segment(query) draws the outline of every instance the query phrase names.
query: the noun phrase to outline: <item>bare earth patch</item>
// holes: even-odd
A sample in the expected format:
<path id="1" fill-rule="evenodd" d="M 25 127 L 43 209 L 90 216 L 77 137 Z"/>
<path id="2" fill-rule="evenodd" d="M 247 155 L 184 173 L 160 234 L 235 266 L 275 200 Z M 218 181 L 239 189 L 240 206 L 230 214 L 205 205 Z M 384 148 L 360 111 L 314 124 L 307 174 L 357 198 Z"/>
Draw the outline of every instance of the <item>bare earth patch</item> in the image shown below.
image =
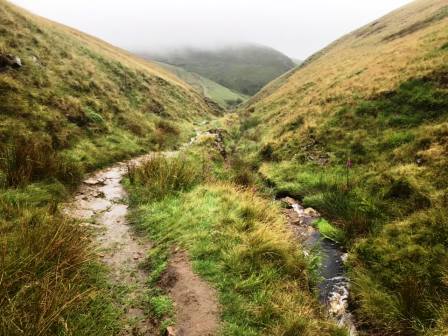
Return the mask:
<path id="1" fill-rule="evenodd" d="M 77 193 L 73 202 L 67 205 L 67 213 L 73 217 L 83 221 L 94 228 L 96 240 L 98 247 L 98 252 L 103 262 L 109 267 L 111 283 L 122 288 L 125 296 L 121 299 L 125 315 L 126 327 L 120 335 L 157 335 L 157 330 L 151 318 L 146 315 L 142 306 L 148 290 L 147 285 L 147 273 L 138 266 L 142 262 L 151 246 L 148 241 L 134 235 L 126 218 L 128 211 L 128 207 L 126 203 L 126 193 L 120 182 L 126 172 L 126 164 L 119 164 L 114 167 L 99 171 L 85 181 Z"/>
<path id="2" fill-rule="evenodd" d="M 121 300 L 125 316 L 126 329 L 121 332 L 120 336 L 128 336 L 159 335 L 160 331 L 152 319 L 144 310 L 144 303 L 149 289 L 147 284 L 148 274 L 140 266 L 151 247 L 150 242 L 134 234 L 127 220 L 128 208 L 126 202 L 127 194 L 120 182 L 126 173 L 127 164 L 136 164 L 148 159 L 151 155 L 147 155 L 126 163 L 121 163 L 107 169 L 101 170 L 85 180 L 73 200 L 65 206 L 65 212 L 70 216 L 83 222 L 85 226 L 93 227 L 95 234 L 95 240 L 98 246 L 98 253 L 110 271 L 110 279 L 113 285 L 123 288 L 124 296 Z M 168 334 L 179 336 L 199 336 L 216 335 L 219 325 L 219 307 L 215 290 L 207 283 L 194 274 L 186 253 L 182 252 L 176 252 L 170 261 L 169 267 L 162 281 L 162 286 L 168 290 L 175 304 L 176 318 L 176 328 L 169 328 Z"/>
<path id="3" fill-rule="evenodd" d="M 175 303 L 176 319 L 176 327 L 169 331 L 171 335 L 180 336 L 209 336 L 216 335 L 219 327 L 219 305 L 216 292 L 209 284 L 204 281 L 192 271 L 191 264 L 185 252 L 179 251 L 174 253 L 170 261 L 170 264 L 161 281 L 161 285 L 166 288 Z"/>

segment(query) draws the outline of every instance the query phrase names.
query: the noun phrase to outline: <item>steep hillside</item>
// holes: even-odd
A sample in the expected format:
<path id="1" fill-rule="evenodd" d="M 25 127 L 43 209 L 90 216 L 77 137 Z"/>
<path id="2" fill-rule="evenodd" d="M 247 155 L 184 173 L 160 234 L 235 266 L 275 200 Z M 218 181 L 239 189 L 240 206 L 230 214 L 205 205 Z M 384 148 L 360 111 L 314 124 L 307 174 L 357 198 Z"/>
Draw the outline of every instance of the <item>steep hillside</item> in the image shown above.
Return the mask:
<path id="1" fill-rule="evenodd" d="M 85 172 L 129 156 L 159 148 L 169 148 L 190 137 L 194 123 L 209 117 L 212 111 L 199 94 L 175 77 L 156 65 L 145 62 L 101 41 L 71 29 L 32 15 L 0 0 L 0 250 L 0 335 L 112 335 L 119 329 L 120 312 L 114 308 L 113 301 L 118 300 L 106 286 L 102 268 L 93 262 L 85 227 L 73 224 L 60 213 L 58 203 L 67 196 L 69 187 L 78 183 Z"/>
<path id="2" fill-rule="evenodd" d="M 251 157 L 252 163 L 279 194 L 296 196 L 328 217 L 345 232 L 345 245 L 349 250 L 350 273 L 353 283 L 353 309 L 362 330 L 374 335 L 443 335 L 447 334 L 448 264 L 448 211 L 448 3 L 444 0 L 418 0 L 338 40 L 306 61 L 298 68 L 267 86 L 241 109 L 241 131 L 244 138 L 239 147 L 242 157 Z"/>
<path id="3" fill-rule="evenodd" d="M 159 62 L 158 64 L 176 75 L 181 79 L 189 84 L 199 93 L 215 102 L 221 107 L 225 109 L 231 109 L 246 101 L 249 97 L 231 90 L 219 84 L 196 73 L 190 72 L 179 67 Z"/>
<path id="4" fill-rule="evenodd" d="M 91 167 L 115 159 L 107 147 L 113 145 L 123 156 L 130 149 L 119 146 L 131 144 L 134 150 L 147 148 L 151 145 L 163 145 L 157 136 L 164 137 L 166 131 L 178 132 L 175 128 L 208 114 L 208 106 L 191 88 L 158 66 L 136 59 L 122 51 L 93 38 L 75 31 L 29 15 L 2 3 L 1 24 L 2 33 L 0 43 L 2 59 L 9 55 L 20 58 L 23 64 L 21 68 L 3 67 L 0 79 L 0 91 L 2 95 L 2 111 L 1 132 L 2 144 L 14 143 L 18 146 L 36 141 L 36 145 L 74 158 L 69 160 Z"/>
<path id="5" fill-rule="evenodd" d="M 215 50 L 188 48 L 158 54 L 154 53 L 140 52 L 139 54 L 148 59 L 154 59 L 158 61 L 181 67 L 192 72 L 197 73 L 218 83 L 228 88 L 246 95 L 254 95 L 267 83 L 291 69 L 295 66 L 294 62 L 286 56 L 279 52 L 268 47 L 256 45 L 235 45 L 220 48 Z"/>

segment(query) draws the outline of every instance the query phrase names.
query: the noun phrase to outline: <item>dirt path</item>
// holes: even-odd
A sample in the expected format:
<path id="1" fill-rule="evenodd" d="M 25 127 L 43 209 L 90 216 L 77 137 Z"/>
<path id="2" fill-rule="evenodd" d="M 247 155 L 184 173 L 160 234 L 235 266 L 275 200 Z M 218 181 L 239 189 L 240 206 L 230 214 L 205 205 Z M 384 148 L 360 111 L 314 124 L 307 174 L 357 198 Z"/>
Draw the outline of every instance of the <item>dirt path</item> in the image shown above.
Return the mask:
<path id="1" fill-rule="evenodd" d="M 124 297 L 120 299 L 125 313 L 126 328 L 119 334 L 123 336 L 138 335 L 160 335 L 160 332 L 150 317 L 145 314 L 143 302 L 148 293 L 147 278 L 148 274 L 139 265 L 146 257 L 151 245 L 147 239 L 137 236 L 131 229 L 127 220 L 128 208 L 126 201 L 127 194 L 120 182 L 126 173 L 127 163 L 120 163 L 110 168 L 102 170 L 94 174 L 84 182 L 71 203 L 66 204 L 65 210 L 68 215 L 81 221 L 82 225 L 93 227 L 99 255 L 110 270 L 110 279 L 113 285 L 118 286 Z M 169 334 L 179 336 L 200 336 L 215 335 L 218 329 L 219 321 L 218 304 L 215 291 L 208 284 L 193 273 L 191 265 L 185 253 L 175 253 L 170 261 L 170 265 L 164 280 L 175 304 L 177 324 L 175 328 L 170 328 Z M 151 157 L 147 155 L 131 161 L 132 164 L 137 164 Z"/>
<path id="2" fill-rule="evenodd" d="M 175 252 L 172 257 L 167 271 L 162 278 L 162 285 L 169 290 L 169 292 L 175 303 L 176 313 L 176 327 L 170 330 L 170 335 L 183 336 L 209 336 L 216 335 L 219 325 L 219 304 L 217 300 L 217 295 L 215 290 L 193 273 L 190 262 L 185 252 Z"/>
<path id="3" fill-rule="evenodd" d="M 126 218 L 128 211 L 128 207 L 126 203 L 126 193 L 120 182 L 126 172 L 126 164 L 119 164 L 111 168 L 99 171 L 83 182 L 73 201 L 66 208 L 71 216 L 84 222 L 83 225 L 90 226 L 94 229 L 99 255 L 110 270 L 110 280 L 116 286 L 120 286 L 124 293 L 121 299 L 125 313 L 125 328 L 120 335 L 156 335 L 154 324 L 145 314 L 141 303 L 147 291 L 146 280 L 148 275 L 138 266 L 144 259 L 151 246 L 148 242 L 134 235 L 129 226 Z"/>

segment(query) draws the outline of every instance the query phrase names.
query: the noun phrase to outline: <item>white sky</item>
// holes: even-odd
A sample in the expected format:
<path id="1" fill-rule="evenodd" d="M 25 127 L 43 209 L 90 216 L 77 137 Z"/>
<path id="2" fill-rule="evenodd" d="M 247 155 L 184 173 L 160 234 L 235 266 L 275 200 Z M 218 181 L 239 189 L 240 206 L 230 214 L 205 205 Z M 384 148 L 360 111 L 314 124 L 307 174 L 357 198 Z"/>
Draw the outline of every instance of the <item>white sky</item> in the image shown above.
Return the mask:
<path id="1" fill-rule="evenodd" d="M 339 37 L 411 1 L 406 0 L 228 0 L 11 0 L 11 1 L 40 15 L 79 29 L 127 49 L 156 51 L 164 47 L 200 46 L 212 46 L 238 42 L 250 42 L 268 45 L 281 51 L 292 57 L 304 59 Z"/>

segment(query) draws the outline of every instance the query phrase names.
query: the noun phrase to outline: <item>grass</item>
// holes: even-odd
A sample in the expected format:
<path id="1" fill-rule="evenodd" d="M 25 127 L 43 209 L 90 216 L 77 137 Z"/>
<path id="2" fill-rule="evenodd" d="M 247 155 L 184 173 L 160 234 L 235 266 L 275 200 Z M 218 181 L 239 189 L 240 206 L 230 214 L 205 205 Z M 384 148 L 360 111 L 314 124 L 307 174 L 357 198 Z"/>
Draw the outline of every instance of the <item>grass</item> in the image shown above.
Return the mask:
<path id="1" fill-rule="evenodd" d="M 190 72 L 179 67 L 163 63 L 158 63 L 162 66 L 174 73 L 193 87 L 193 88 L 206 97 L 217 103 L 222 109 L 231 109 L 246 101 L 249 97 L 248 96 L 237 92 L 227 88 L 207 78 L 203 77 L 198 74 Z"/>
<path id="2" fill-rule="evenodd" d="M 443 1 L 417 1 L 387 16 L 340 39 L 311 58 L 294 71 L 266 88 L 240 109 L 236 138 L 241 137 L 235 148 L 260 174 L 274 194 L 293 196 L 322 213 L 333 226 L 344 233 L 343 243 L 349 252 L 349 264 L 354 300 L 353 309 L 362 333 L 380 335 L 430 335 L 446 333 L 446 314 L 447 284 L 445 280 L 446 232 L 439 226 L 446 222 L 447 110 L 446 19 L 430 20 L 447 10 Z M 325 224 L 323 230 L 334 231 Z M 395 36 L 387 41 L 386 36 Z"/>
<path id="3" fill-rule="evenodd" d="M 324 219 L 320 219 L 313 224 L 314 225 L 315 225 L 319 232 L 326 238 L 332 240 L 336 242 L 342 242 L 344 239 L 344 232 L 340 229 L 334 226 L 326 220 Z"/>
<path id="4" fill-rule="evenodd" d="M 131 195 L 132 219 L 138 229 L 146 233 L 155 245 L 148 262 L 151 283 L 157 283 L 166 267 L 170 249 L 175 246 L 185 249 L 190 256 L 195 271 L 210 282 L 218 291 L 222 308 L 223 326 L 220 335 L 342 335 L 341 331 L 330 323 L 323 320 L 309 286 L 311 281 L 308 262 L 286 229 L 279 206 L 229 183 L 217 181 L 213 176 L 197 177 L 203 168 L 182 158 L 161 159 L 156 157 L 142 166 L 131 168 L 128 180 L 128 188 Z M 156 312 L 166 307 L 164 297 L 157 292 L 151 301 L 155 302 L 154 316 L 166 318 Z"/>
<path id="5" fill-rule="evenodd" d="M 120 327 L 116 320 L 119 314 L 107 289 L 104 270 L 93 262 L 87 233 L 75 223 L 67 220 L 57 212 L 57 199 L 66 193 L 64 186 L 57 183 L 50 185 L 43 183 L 37 183 L 18 189 L 0 191 L 0 229 L 2 233 L 1 241 L 2 251 L 0 261 L 1 276 L 0 297 L 0 335 L 27 335 L 70 334 L 74 332 L 78 335 L 110 335 L 117 331 Z"/>
<path id="6" fill-rule="evenodd" d="M 142 61 L 101 41 L 71 29 L 32 15 L 4 1 L 0 1 L 0 54 L 11 54 L 21 58 L 23 66 L 17 69 L 3 68 L 0 78 L 1 111 L 0 128 L 0 335 L 114 335 L 121 329 L 120 290 L 109 287 L 106 270 L 95 264 L 95 255 L 90 252 L 90 234 L 61 214 L 60 203 L 65 200 L 87 172 L 137 154 L 156 149 L 171 148 L 190 137 L 193 123 L 207 117 L 210 112 L 215 113 L 201 97 L 185 84 L 159 67 Z"/>
<path id="7" fill-rule="evenodd" d="M 187 190 L 200 181 L 201 175 L 201 170 L 196 167 L 189 161 L 185 158 L 167 158 L 162 155 L 156 155 L 137 167 L 129 167 L 128 177 L 132 184 L 141 185 L 140 190 L 135 190 L 131 197 L 142 197 L 142 193 L 147 195 L 145 198 L 153 198 L 156 200 L 161 199 L 170 194 L 177 191 Z"/>

